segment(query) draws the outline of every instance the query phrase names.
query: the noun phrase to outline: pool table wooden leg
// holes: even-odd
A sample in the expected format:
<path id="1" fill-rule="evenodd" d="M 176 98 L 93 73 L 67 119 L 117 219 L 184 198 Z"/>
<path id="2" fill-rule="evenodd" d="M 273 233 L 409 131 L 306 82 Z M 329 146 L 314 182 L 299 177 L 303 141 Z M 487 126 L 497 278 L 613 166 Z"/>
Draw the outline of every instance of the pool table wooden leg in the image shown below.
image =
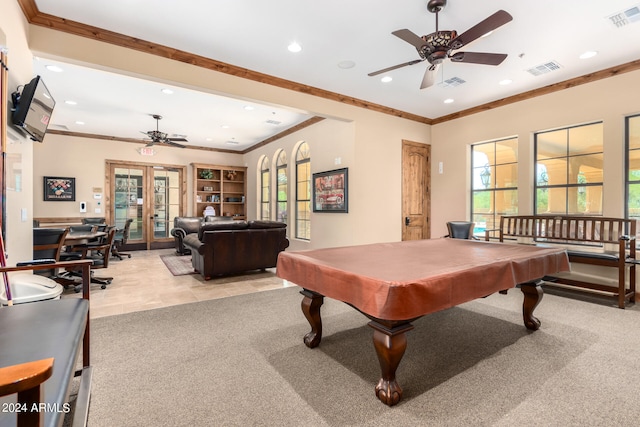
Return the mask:
<path id="1" fill-rule="evenodd" d="M 390 406 L 397 404 L 400 400 L 402 396 L 402 389 L 396 380 L 396 371 L 404 354 L 407 345 L 407 341 L 405 333 L 413 329 L 413 325 L 407 321 L 401 322 L 390 322 L 378 320 L 373 320 L 368 324 L 374 329 L 373 340 L 380 366 L 382 375 L 375 389 L 376 396 L 384 403 Z"/>
<path id="2" fill-rule="evenodd" d="M 320 312 L 320 309 L 323 303 L 324 296 L 315 292 L 305 289 L 299 292 L 304 296 L 301 304 L 302 310 L 311 327 L 311 331 L 304 336 L 304 342 L 307 347 L 314 348 L 320 344 L 322 336 L 322 324 Z"/>
<path id="3" fill-rule="evenodd" d="M 543 297 L 543 291 L 541 286 L 542 280 L 527 282 L 520 285 L 520 288 L 524 295 L 523 310 L 523 317 L 526 328 L 533 330 L 538 330 L 541 324 L 541 323 L 533 314 L 533 312 Z"/>

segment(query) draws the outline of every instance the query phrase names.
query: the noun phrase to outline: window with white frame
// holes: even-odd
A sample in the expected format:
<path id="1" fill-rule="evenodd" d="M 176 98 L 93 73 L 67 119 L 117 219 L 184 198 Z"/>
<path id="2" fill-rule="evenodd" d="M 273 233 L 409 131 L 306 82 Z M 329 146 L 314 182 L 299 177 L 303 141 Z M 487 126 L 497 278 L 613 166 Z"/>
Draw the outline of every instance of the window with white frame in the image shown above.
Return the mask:
<path id="1" fill-rule="evenodd" d="M 471 186 L 472 190 L 471 203 L 471 217 L 475 225 L 474 234 L 483 236 L 486 229 L 494 229 L 498 228 L 501 216 L 518 214 L 518 138 L 513 138 L 504 139 L 475 144 L 471 146 Z"/>
<path id="2" fill-rule="evenodd" d="M 288 186 L 287 157 L 284 150 L 280 150 L 277 155 L 276 166 L 277 189 L 276 202 L 276 219 L 287 224 L 288 200 Z"/>
<path id="3" fill-rule="evenodd" d="M 304 240 L 310 240 L 311 234 L 311 225 L 310 221 L 311 205 L 311 180 L 310 153 L 308 144 L 305 142 L 298 146 L 295 156 L 296 165 L 296 238 Z"/>
<path id="4" fill-rule="evenodd" d="M 270 220 L 270 211 L 269 207 L 270 203 L 270 178 L 269 159 L 265 156 L 262 160 L 260 168 L 261 183 L 260 212 L 260 219 L 265 220 Z"/>
<path id="5" fill-rule="evenodd" d="M 536 133 L 534 146 L 536 162 L 534 188 L 534 214 L 601 215 L 603 212 L 603 122 L 588 124 Z"/>

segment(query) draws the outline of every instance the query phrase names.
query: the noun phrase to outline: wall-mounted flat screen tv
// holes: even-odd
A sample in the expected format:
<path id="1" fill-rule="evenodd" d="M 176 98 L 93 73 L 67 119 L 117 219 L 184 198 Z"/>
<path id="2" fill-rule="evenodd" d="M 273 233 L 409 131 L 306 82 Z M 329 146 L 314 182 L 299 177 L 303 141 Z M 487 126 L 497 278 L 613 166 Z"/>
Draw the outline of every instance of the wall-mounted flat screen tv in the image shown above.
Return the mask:
<path id="1" fill-rule="evenodd" d="M 28 133 L 34 141 L 42 142 L 50 121 L 53 110 L 55 106 L 55 101 L 48 90 L 40 76 L 35 76 L 28 84 L 24 85 L 23 89 L 21 93 L 16 92 L 12 96 L 14 107 L 12 118 L 13 124 L 19 127 Z"/>

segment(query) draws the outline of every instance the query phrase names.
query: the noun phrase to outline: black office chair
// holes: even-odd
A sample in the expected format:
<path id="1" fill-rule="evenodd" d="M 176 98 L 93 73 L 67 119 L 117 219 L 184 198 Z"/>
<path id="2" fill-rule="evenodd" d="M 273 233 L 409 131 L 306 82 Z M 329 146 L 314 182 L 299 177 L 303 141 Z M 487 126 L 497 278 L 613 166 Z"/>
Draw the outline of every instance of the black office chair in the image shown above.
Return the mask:
<path id="1" fill-rule="evenodd" d="M 113 246 L 111 251 L 112 255 L 122 261 L 124 255 L 131 259 L 131 254 L 125 253 L 120 252 L 119 249 L 127 243 L 130 233 L 130 226 L 133 221 L 132 217 L 126 220 L 125 225 L 123 229 L 117 231 L 114 240 Z"/>
<path id="2" fill-rule="evenodd" d="M 110 253 L 116 231 L 115 227 L 108 227 L 106 231 L 107 235 L 103 242 L 92 243 L 74 246 L 70 256 L 75 256 L 79 259 L 88 259 L 92 261 L 90 282 L 100 284 L 102 289 L 106 289 L 106 286 L 113 281 L 113 277 L 94 276 L 93 270 L 98 269 L 107 268 L 109 263 Z M 76 293 L 80 291 L 82 286 L 75 284 Z M 74 270 L 69 273 L 76 276 L 80 273 Z"/>
<path id="3" fill-rule="evenodd" d="M 460 239 L 476 239 L 473 235 L 473 231 L 475 226 L 475 222 L 459 221 L 451 221 L 447 223 L 448 234 L 445 237 Z"/>
<path id="4" fill-rule="evenodd" d="M 64 245 L 65 238 L 68 232 L 68 228 L 33 228 L 33 259 L 53 259 L 57 262 L 60 258 Z M 63 285 L 68 284 L 68 281 L 58 276 L 58 272 L 55 268 L 48 270 L 35 270 L 34 274 L 41 275 L 52 279 Z"/>

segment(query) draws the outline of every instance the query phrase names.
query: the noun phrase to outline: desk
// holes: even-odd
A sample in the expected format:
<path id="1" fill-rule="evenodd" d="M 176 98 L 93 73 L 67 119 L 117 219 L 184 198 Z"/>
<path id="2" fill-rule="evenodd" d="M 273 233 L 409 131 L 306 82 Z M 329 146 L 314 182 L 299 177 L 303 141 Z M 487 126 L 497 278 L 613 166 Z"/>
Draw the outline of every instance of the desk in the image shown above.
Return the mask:
<path id="1" fill-rule="evenodd" d="M 65 244 L 71 246 L 75 245 L 86 244 L 91 241 L 107 235 L 107 233 L 103 231 L 93 231 L 95 232 L 87 231 L 69 231 L 65 238 Z"/>
<path id="2" fill-rule="evenodd" d="M 319 346 L 322 336 L 321 306 L 325 296 L 347 303 L 368 317 L 373 331 L 373 341 L 380 365 L 382 375 L 375 389 L 376 396 L 387 405 L 394 405 L 401 399 L 402 390 L 394 377 L 407 345 L 406 333 L 414 328 L 411 322 L 424 315 L 439 311 L 519 285 L 524 295 L 523 318 L 527 329 L 537 330 L 541 322 L 532 315 L 543 295 L 539 279 L 548 274 L 569 270 L 568 258 L 565 249 L 503 244 L 468 240 L 442 238 L 438 239 L 378 244 L 280 253 L 277 266 L 277 276 L 302 286 L 302 310 L 312 329 L 303 339 L 309 348 Z"/>
<path id="3" fill-rule="evenodd" d="M 22 304 L 0 309 L 0 343 L 0 366 L 3 367 L 51 357 L 55 358 L 52 376 L 45 383 L 41 402 L 47 405 L 47 409 L 35 414 L 36 418 L 42 414 L 42 426 L 58 426 L 62 425 L 72 377 L 80 375 L 81 379 L 74 410 L 74 425 L 86 425 L 91 391 L 92 369 L 90 362 L 90 301 L 89 283 L 91 261 L 85 260 L 48 264 L 13 267 L 0 267 L 0 272 L 18 272 L 56 268 L 82 268 L 83 299 L 69 298 Z M 0 425 L 15 425 L 16 411 L 0 411 Z M 82 369 L 76 372 L 76 361 L 80 344 L 82 347 Z M 33 414 L 23 413 L 29 420 L 26 425 L 39 425 L 36 423 L 30 424 Z M 16 401 L 12 396 L 8 402 Z"/>

